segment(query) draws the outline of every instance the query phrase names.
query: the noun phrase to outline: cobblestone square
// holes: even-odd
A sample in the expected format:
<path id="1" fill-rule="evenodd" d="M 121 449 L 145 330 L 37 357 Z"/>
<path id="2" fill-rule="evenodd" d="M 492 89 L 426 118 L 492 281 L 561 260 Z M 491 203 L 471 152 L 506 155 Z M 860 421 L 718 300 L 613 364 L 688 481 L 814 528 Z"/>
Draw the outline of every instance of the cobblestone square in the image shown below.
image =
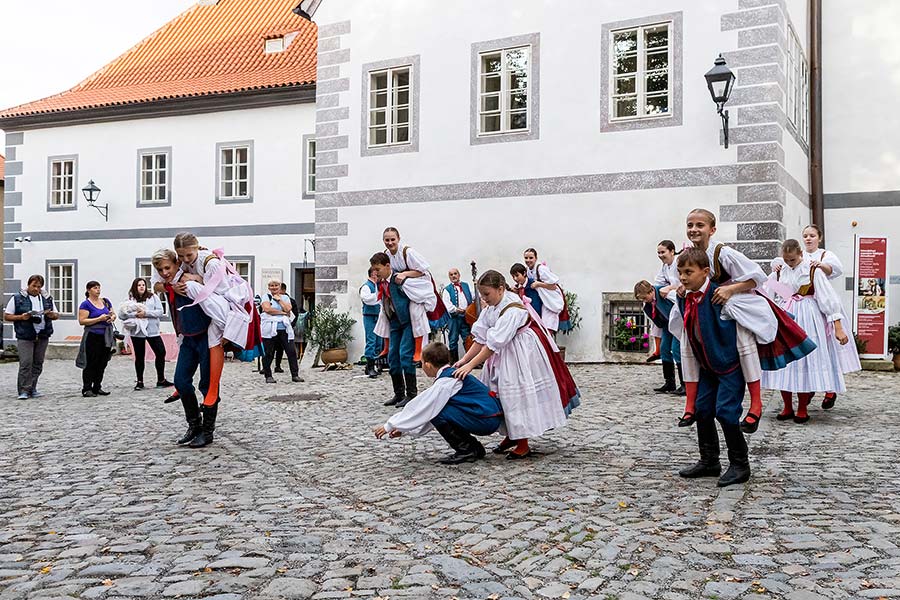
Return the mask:
<path id="1" fill-rule="evenodd" d="M 360 377 L 361 370 L 331 372 L 303 369 L 307 383 L 266 385 L 248 364 L 227 363 L 215 444 L 195 451 L 172 444 L 185 428 L 179 403 L 164 405 L 162 390 L 132 391 L 133 370 L 128 358 L 115 357 L 106 372 L 107 399 L 80 397 L 80 373 L 70 361 L 48 361 L 41 383 L 45 398 L 18 402 L 12 395 L 17 364 L 0 365 L 4 396 L 0 407 L 0 598 L 203 598 L 222 600 L 261 598 L 602 598 L 608 600 L 715 598 L 875 598 L 900 596 L 900 424 L 900 379 L 891 373 L 864 373 L 848 377 L 848 391 L 827 414 L 814 402 L 810 424 L 777 423 L 773 416 L 781 401 L 771 394 L 760 430 L 750 438 L 753 477 L 749 484 L 720 490 L 713 480 L 681 480 L 676 471 L 696 458 L 695 431 L 676 428 L 682 399 L 650 393 L 660 376 L 658 366 L 581 365 L 571 369 L 585 399 L 566 427 L 536 442 L 534 460 L 511 462 L 490 454 L 485 461 L 448 468 L 435 462 L 449 450 L 435 432 L 419 439 L 377 441 L 369 430 L 391 414 L 381 403 L 390 394 L 387 376 L 375 381 Z"/>

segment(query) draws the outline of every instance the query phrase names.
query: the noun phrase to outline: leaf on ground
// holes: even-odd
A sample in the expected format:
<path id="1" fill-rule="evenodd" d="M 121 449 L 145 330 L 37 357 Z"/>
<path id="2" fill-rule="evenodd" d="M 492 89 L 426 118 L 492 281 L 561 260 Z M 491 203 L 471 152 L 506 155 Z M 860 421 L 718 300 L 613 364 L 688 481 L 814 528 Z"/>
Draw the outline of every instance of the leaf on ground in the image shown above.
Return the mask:
<path id="1" fill-rule="evenodd" d="M 45 574 L 50 573 L 52 570 L 52 565 L 48 565 L 40 569 L 40 573 Z"/>
<path id="2" fill-rule="evenodd" d="M 101 583 L 105 586 L 112 586 L 114 585 L 114 581 L 111 579 L 106 579 Z"/>
<path id="3" fill-rule="evenodd" d="M 627 508 L 627 503 L 623 501 L 620 501 L 618 504 L 619 508 Z"/>

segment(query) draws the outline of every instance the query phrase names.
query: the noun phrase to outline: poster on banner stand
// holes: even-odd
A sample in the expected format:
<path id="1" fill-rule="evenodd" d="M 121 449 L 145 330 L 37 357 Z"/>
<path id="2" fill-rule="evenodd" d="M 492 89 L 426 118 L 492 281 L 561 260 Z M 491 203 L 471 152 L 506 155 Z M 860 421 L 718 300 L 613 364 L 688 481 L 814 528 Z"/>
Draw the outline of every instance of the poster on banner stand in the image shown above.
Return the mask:
<path id="1" fill-rule="evenodd" d="M 858 338 L 865 343 L 865 350 L 859 354 L 861 358 L 886 358 L 888 354 L 888 330 L 889 324 L 888 305 L 888 256 L 887 252 L 888 238 L 883 236 L 855 236 L 855 244 L 854 261 L 855 265 L 854 286 L 854 330 Z"/>

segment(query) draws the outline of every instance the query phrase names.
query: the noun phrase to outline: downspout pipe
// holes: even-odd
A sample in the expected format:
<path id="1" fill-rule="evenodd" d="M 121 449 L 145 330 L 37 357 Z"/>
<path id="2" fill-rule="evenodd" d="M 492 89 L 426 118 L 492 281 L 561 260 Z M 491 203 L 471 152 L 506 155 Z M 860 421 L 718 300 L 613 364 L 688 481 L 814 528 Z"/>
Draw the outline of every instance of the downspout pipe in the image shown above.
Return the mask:
<path id="1" fill-rule="evenodd" d="M 810 62 L 809 103 L 810 110 L 809 119 L 809 151 L 810 208 L 812 215 L 812 222 L 819 226 L 824 234 L 825 229 L 823 181 L 822 144 L 822 78 L 821 74 L 822 56 L 822 0 L 809 0 L 809 57 Z"/>

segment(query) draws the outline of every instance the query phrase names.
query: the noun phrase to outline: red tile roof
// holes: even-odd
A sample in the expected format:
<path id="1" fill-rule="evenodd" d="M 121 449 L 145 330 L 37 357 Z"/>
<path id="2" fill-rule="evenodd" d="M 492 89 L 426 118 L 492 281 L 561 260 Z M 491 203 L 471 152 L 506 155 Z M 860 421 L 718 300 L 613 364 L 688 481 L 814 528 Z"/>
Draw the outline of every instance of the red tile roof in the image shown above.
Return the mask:
<path id="1" fill-rule="evenodd" d="M 0 118 L 16 117 L 153 101 L 309 84 L 314 83 L 316 74 L 317 30 L 316 25 L 292 13 L 299 0 L 220 0 L 214 5 L 195 5 L 104 67 L 68 91 L 0 112 Z M 264 53 L 265 39 L 277 34 L 299 32 L 284 52 L 268 54 Z"/>

